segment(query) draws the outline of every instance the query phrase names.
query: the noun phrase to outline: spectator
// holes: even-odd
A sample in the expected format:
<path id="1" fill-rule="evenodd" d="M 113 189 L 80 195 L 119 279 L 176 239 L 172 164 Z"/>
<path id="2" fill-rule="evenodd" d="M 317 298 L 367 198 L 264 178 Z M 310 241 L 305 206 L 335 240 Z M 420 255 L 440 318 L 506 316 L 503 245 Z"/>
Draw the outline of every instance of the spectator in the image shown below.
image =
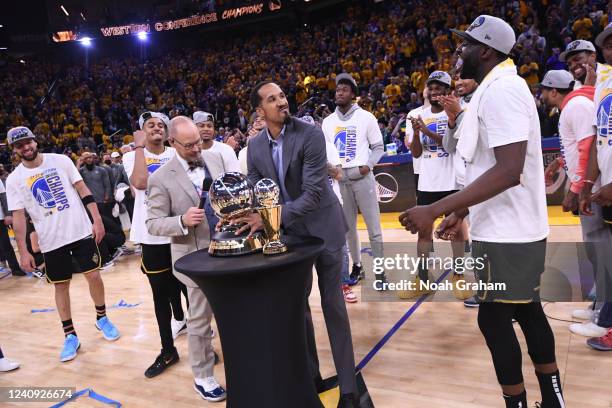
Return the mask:
<path id="1" fill-rule="evenodd" d="M 587 16 L 585 12 L 580 12 L 578 17 L 572 25 L 572 30 L 577 38 L 575 39 L 590 40 L 592 37 L 593 21 Z"/>
<path id="2" fill-rule="evenodd" d="M 532 88 L 536 86 L 539 82 L 539 78 L 538 74 L 539 70 L 539 67 L 537 63 L 533 61 L 529 55 L 525 55 L 523 59 L 523 63 L 520 67 L 519 72 L 520 76 L 524 78 L 528 85 Z"/>
<path id="3" fill-rule="evenodd" d="M 94 164 L 94 158 L 95 154 L 86 151 L 80 158 L 77 163 L 77 167 L 85 183 L 90 190 L 98 207 L 100 214 L 112 218 L 112 189 L 109 176 L 107 171 L 101 167 Z"/>

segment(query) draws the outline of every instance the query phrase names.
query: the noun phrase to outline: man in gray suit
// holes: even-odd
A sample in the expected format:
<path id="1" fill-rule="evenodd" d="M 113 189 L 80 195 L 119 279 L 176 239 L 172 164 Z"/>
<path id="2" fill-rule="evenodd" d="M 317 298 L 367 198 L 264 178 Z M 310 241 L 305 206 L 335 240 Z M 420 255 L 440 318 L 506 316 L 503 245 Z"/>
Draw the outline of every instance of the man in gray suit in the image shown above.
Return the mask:
<path id="1" fill-rule="evenodd" d="M 342 248 L 344 244 L 347 227 L 339 201 L 333 192 L 328 181 L 325 139 L 320 129 L 290 116 L 286 96 L 278 85 L 270 81 L 257 84 L 251 94 L 251 103 L 259 116 L 265 119 L 267 127 L 250 140 L 247 156 L 249 180 L 254 183 L 263 178 L 270 178 L 280 186 L 282 207 L 281 224 L 285 234 L 306 237 L 317 237 L 324 240 L 325 248 L 315 262 L 321 296 L 321 302 L 338 377 L 341 395 L 338 407 L 356 407 L 355 366 L 349 321 L 341 289 Z M 307 307 L 307 338 L 313 376 L 319 390 L 321 385 L 311 312 Z M 262 222 L 258 213 L 253 213 L 237 221 L 249 223 L 244 228 L 253 231 L 261 228 Z M 305 289 L 306 297 L 310 294 L 312 280 Z"/>
<path id="2" fill-rule="evenodd" d="M 176 155 L 148 179 L 148 208 L 146 225 L 150 234 L 159 236 L 172 237 L 171 248 L 172 262 L 187 254 L 209 245 L 210 235 L 209 228 L 203 209 L 198 208 L 204 179 L 211 176 L 206 174 L 206 168 L 201 157 L 202 142 L 197 128 L 191 119 L 183 116 L 179 116 L 172 119 L 168 128 L 170 144 L 176 149 Z M 201 397 L 209 401 L 222 401 L 226 396 L 225 390 L 218 384 L 213 375 L 215 356 L 212 344 L 212 331 L 211 326 L 212 310 L 202 290 L 188 277 L 174 270 L 175 276 L 187 286 L 189 303 L 189 316 L 187 323 L 190 362 L 195 379 L 194 388 Z"/>

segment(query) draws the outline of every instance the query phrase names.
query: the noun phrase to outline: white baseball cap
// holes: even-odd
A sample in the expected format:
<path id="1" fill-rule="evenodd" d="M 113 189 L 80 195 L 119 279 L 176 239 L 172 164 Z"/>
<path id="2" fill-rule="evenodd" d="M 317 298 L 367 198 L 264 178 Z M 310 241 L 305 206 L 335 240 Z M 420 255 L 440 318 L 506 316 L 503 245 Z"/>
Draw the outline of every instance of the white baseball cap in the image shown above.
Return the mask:
<path id="1" fill-rule="evenodd" d="M 450 87 L 452 83 L 452 79 L 451 77 L 447 72 L 443 71 L 435 71 L 431 73 L 426 82 L 426 86 L 427 85 L 431 82 L 439 82 L 444 84 Z"/>
<path id="2" fill-rule="evenodd" d="M 574 80 L 573 75 L 569 72 L 565 70 L 549 70 L 545 75 L 540 85 L 540 86 L 548 88 L 565 89 L 569 89 L 573 87 Z"/>
<path id="3" fill-rule="evenodd" d="M 138 123 L 141 130 L 142 130 L 146 121 L 152 118 L 157 118 L 163 121 L 166 127 L 170 126 L 169 125 L 169 118 L 164 114 L 159 112 L 155 112 L 149 111 L 150 112 L 145 112 L 140 115 Z"/>
<path id="4" fill-rule="evenodd" d="M 120 157 L 120 153 L 119 153 L 115 151 L 116 152 L 112 152 L 110 156 L 112 158 L 116 158 Z"/>
<path id="5" fill-rule="evenodd" d="M 603 44 L 606 39 L 612 34 L 612 23 L 609 23 L 605 28 L 596 38 L 595 43 L 598 47 L 603 48 Z"/>
<path id="6" fill-rule="evenodd" d="M 197 111 L 193 113 L 193 120 L 196 124 L 199 123 L 203 122 L 210 121 L 214 123 L 214 116 L 211 114 L 207 112 L 201 111 Z"/>
<path id="7" fill-rule="evenodd" d="M 559 59 L 560 61 L 565 62 L 568 56 L 573 53 L 582 52 L 580 51 L 596 52 L 595 46 L 589 41 L 585 40 L 576 40 L 569 43 L 566 47 L 565 51 L 560 54 Z"/>
<path id="8" fill-rule="evenodd" d="M 506 55 L 508 55 L 516 43 L 516 36 L 511 26 L 501 18 L 488 15 L 481 15 L 475 19 L 469 27 L 464 31 L 451 29 L 451 32 L 465 39 L 472 41 L 476 41 L 486 45 Z"/>
<path id="9" fill-rule="evenodd" d="M 22 126 L 18 126 L 10 129 L 7 133 L 7 141 L 9 145 L 11 145 L 16 142 L 20 140 L 27 139 L 35 139 L 35 135 L 33 133 L 28 127 Z"/>

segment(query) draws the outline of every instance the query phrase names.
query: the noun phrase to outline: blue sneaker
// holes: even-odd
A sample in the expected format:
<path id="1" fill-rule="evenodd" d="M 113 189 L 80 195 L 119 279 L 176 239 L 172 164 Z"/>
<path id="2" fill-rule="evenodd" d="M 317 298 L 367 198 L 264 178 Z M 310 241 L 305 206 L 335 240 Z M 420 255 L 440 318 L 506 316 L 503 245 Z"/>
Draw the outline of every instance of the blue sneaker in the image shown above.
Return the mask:
<path id="1" fill-rule="evenodd" d="M 96 321 L 96 328 L 102 331 L 103 335 L 106 340 L 113 341 L 117 340 L 120 336 L 120 334 L 114 325 L 110 321 L 106 315 L 104 317 Z"/>
<path id="2" fill-rule="evenodd" d="M 219 385 L 214 377 L 209 377 L 203 380 L 207 383 L 209 389 L 213 387 L 212 391 L 206 392 L 203 386 L 194 383 L 194 388 L 199 395 L 205 400 L 213 402 L 217 402 L 225 400 L 227 395 L 225 390 Z"/>
<path id="3" fill-rule="evenodd" d="M 73 334 L 69 334 L 71 335 L 66 336 L 63 348 L 60 357 L 60 361 L 63 362 L 69 361 L 75 358 L 77 354 L 77 352 L 80 347 L 80 342 L 77 336 Z"/>

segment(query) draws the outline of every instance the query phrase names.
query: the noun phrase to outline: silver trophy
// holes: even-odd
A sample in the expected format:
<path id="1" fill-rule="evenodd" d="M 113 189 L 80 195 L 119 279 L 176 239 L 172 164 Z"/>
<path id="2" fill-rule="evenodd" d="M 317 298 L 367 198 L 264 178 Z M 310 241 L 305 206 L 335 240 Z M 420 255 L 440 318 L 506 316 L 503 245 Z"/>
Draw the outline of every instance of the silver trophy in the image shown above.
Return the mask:
<path id="1" fill-rule="evenodd" d="M 263 234 L 260 230 L 250 235 L 248 230 L 236 236 L 236 231 L 246 224 L 231 224 L 230 220 L 250 213 L 255 209 L 255 198 L 252 185 L 243 174 L 236 172 L 230 172 L 222 175 L 213 182 L 209 190 L 209 196 L 211 207 L 221 221 L 220 231 L 213 233 L 208 251 L 211 255 L 220 257 L 250 254 L 261 250 L 266 242 Z"/>

